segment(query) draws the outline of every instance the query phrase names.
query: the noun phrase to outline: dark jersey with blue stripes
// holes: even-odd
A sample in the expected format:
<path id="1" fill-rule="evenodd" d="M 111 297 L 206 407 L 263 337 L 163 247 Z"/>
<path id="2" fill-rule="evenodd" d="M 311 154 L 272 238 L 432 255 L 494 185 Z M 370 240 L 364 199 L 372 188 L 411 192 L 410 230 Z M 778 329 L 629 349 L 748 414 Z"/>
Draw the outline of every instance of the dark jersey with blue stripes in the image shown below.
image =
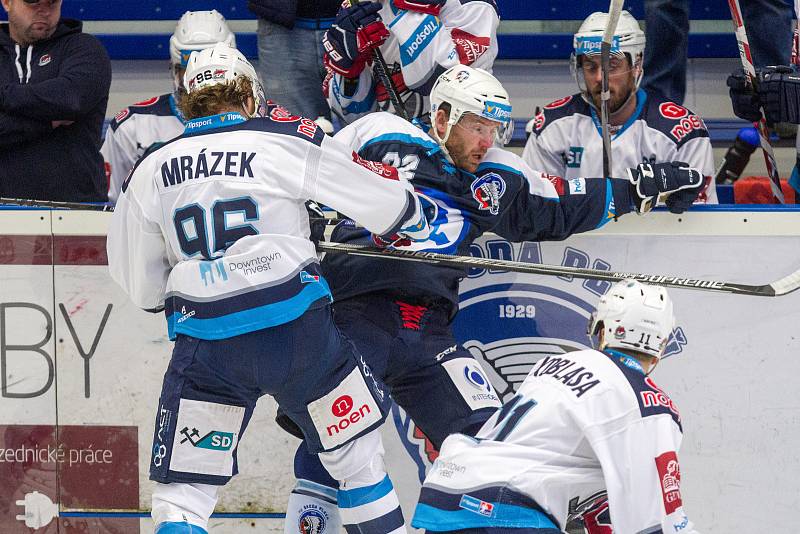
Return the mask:
<path id="1" fill-rule="evenodd" d="M 406 248 L 450 254 L 469 254 L 471 243 L 485 232 L 493 232 L 511 241 L 562 240 L 575 233 L 596 229 L 616 217 L 631 211 L 628 182 L 593 178 L 566 181 L 531 169 L 515 154 L 496 148 L 490 149 L 475 174 L 455 168 L 432 138 L 414 125 L 387 113 L 376 113 L 363 118 L 343 129 L 336 137 L 352 147 L 359 157 L 397 167 L 400 175 L 411 181 L 417 191 L 427 196 L 439 208 L 433 223 L 435 230 L 427 241 L 413 244 Z M 459 281 L 467 274 L 465 269 L 426 263 L 368 258 L 351 255 L 329 255 L 323 261 L 323 270 L 336 299 L 344 299 L 371 292 L 393 290 L 415 295 L 445 298 L 457 309 Z M 372 244 L 368 231 L 348 221 L 340 224 L 333 230 L 332 241 L 347 243 Z"/>

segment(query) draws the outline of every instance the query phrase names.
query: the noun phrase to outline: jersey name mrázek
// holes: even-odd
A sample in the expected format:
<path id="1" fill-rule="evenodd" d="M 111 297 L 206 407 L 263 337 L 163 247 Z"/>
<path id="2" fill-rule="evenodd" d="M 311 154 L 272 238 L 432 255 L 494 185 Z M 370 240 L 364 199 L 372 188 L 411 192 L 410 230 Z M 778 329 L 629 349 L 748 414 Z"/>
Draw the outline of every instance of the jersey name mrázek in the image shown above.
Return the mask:
<path id="1" fill-rule="evenodd" d="M 205 147 L 197 156 L 185 155 L 171 158 L 168 162 L 164 162 L 161 167 L 161 173 L 164 187 L 178 185 L 186 181 L 218 176 L 254 178 L 251 164 L 257 153 L 251 152 L 206 152 Z"/>
<path id="2" fill-rule="evenodd" d="M 561 382 L 568 387 L 579 397 L 601 382 L 597 379 L 593 379 L 594 374 L 582 366 L 576 367 L 575 361 L 562 357 L 556 357 L 548 356 L 541 360 L 535 369 L 531 371 L 531 375 L 538 377 L 552 375 L 553 378 Z"/>

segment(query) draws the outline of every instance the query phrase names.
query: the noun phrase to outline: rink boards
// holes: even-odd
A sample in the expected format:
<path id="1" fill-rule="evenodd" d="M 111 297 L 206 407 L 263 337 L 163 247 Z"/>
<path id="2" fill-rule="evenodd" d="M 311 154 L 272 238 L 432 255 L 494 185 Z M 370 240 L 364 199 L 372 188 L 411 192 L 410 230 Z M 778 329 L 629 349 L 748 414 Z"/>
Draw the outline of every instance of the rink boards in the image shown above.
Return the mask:
<path id="1" fill-rule="evenodd" d="M 171 348 L 163 315 L 152 315 L 136 309 L 108 276 L 104 244 L 109 214 L 38 210 L 0 210 L 0 533 L 148 532 L 149 486 L 147 473 L 158 393 Z M 655 378 L 679 407 L 686 436 L 681 454 L 684 501 L 688 513 L 703 532 L 785 531 L 800 502 L 795 483 L 800 471 L 796 442 L 800 436 L 800 402 L 796 396 L 800 349 L 800 292 L 778 298 L 747 297 L 687 290 L 671 290 L 679 322 Z M 561 242 L 513 244 L 491 235 L 473 245 L 474 256 L 761 284 L 775 280 L 800 267 L 800 211 L 760 211 L 702 211 L 676 216 L 661 211 L 642 218 L 630 215 L 595 232 Z M 475 270 L 462 282 L 461 311 L 454 327 L 459 338 L 482 363 L 495 388 L 506 397 L 539 357 L 587 347 L 585 324 L 594 305 L 609 283 Z M 223 491 L 214 524 L 222 532 L 279 532 L 287 494 L 292 486 L 291 463 L 297 441 L 273 425 L 275 403 L 264 397 L 239 447 L 241 473 Z M 409 517 L 422 474 L 434 454 L 402 412 L 395 409 L 384 427 L 389 468 Z"/>

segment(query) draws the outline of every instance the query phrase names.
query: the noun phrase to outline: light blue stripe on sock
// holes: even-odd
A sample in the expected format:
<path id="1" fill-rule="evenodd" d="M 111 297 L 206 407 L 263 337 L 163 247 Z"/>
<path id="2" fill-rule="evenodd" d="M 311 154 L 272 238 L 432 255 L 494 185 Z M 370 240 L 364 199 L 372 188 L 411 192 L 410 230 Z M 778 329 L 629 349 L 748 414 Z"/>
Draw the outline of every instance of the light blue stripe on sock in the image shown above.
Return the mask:
<path id="1" fill-rule="evenodd" d="M 206 530 L 196 525 L 185 522 L 163 522 L 158 525 L 155 531 L 155 534 L 209 534 Z"/>
<path id="2" fill-rule="evenodd" d="M 338 490 L 338 504 L 340 508 L 352 508 L 377 501 L 393 491 L 393 486 L 387 474 L 382 481 L 374 485 L 350 490 Z"/>

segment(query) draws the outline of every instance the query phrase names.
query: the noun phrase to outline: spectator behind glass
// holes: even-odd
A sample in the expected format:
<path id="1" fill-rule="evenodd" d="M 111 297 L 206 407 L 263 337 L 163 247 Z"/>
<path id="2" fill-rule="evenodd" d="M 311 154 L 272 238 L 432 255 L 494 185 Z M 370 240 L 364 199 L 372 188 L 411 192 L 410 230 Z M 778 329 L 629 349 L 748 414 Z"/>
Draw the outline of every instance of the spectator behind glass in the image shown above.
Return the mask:
<path id="1" fill-rule="evenodd" d="M 640 88 L 639 83 L 642 78 L 642 58 L 645 51 L 645 36 L 635 18 L 626 11 L 622 11 L 615 33 L 609 67 L 609 127 L 611 135 L 612 163 L 611 178 L 624 178 L 627 171 L 640 163 L 683 162 L 705 175 L 706 184 L 695 202 L 717 204 L 716 186 L 713 182 L 714 165 L 712 148 L 707 130 L 702 120 L 690 110 Z M 584 21 L 575 36 L 571 67 L 580 92 L 547 104 L 527 125 L 532 130 L 522 157 L 532 168 L 570 180 L 586 177 L 603 177 L 603 147 L 599 116 L 602 81 L 599 47 L 608 17 L 607 13 L 595 12 Z"/>
<path id="2" fill-rule="evenodd" d="M 322 117 L 329 121 L 331 117 L 330 109 L 322 93 L 322 87 L 326 72 L 323 63 L 322 38 L 327 28 L 331 27 L 342 0 L 249 0 L 248 9 L 258 16 L 258 57 L 257 72 L 264 85 L 266 96 L 274 102 L 286 108 L 292 113 L 311 118 Z M 332 124 L 317 120 L 324 129 L 332 132 Z"/>
<path id="3" fill-rule="evenodd" d="M 181 100 L 186 93 L 183 78 L 191 51 L 200 51 L 222 41 L 235 49 L 236 41 L 223 16 L 215 10 L 207 11 L 187 11 L 181 16 L 169 41 L 170 57 L 170 68 L 173 79 L 173 92 L 154 97 L 134 104 L 117 113 L 106 132 L 105 140 L 101 149 L 110 176 L 108 194 L 108 200 L 113 203 L 117 202 L 124 181 L 135 164 L 150 147 L 157 143 L 163 143 L 183 133 L 185 120 L 179 108 Z"/>
<path id="4" fill-rule="evenodd" d="M 645 0 L 646 34 L 648 45 L 645 53 L 643 86 L 648 92 L 661 95 L 666 99 L 682 104 L 685 98 L 689 24 L 689 0 Z M 755 66 L 780 65 L 788 64 L 791 50 L 793 7 L 785 0 L 740 0 L 740 5 Z"/>
<path id="5" fill-rule="evenodd" d="M 58 201 L 105 201 L 107 197 L 107 182 L 99 149 L 111 78 L 111 65 L 106 51 L 95 37 L 82 32 L 82 22 L 70 19 L 61 19 L 61 0 L 1 0 L 10 22 L 0 24 L 0 196 Z"/>

